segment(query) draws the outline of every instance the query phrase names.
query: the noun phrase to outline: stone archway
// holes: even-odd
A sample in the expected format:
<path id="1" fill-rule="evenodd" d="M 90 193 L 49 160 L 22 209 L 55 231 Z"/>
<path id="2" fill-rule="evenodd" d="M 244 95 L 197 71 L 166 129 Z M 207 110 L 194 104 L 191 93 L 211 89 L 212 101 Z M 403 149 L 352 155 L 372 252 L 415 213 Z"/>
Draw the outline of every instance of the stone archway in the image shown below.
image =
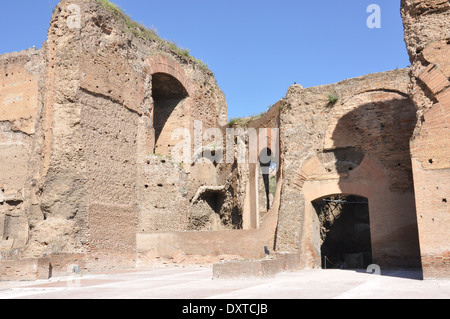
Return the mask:
<path id="1" fill-rule="evenodd" d="M 315 200 L 326 198 L 333 194 L 346 195 L 354 195 L 368 199 L 368 205 L 370 213 L 370 228 L 373 262 L 385 268 L 409 267 L 415 265 L 417 258 L 416 238 L 414 234 L 414 222 L 405 214 L 414 209 L 413 200 L 404 193 L 402 198 L 389 191 L 389 176 L 385 167 L 377 160 L 366 155 L 359 164 L 353 162 L 352 168 L 344 178 L 341 173 L 331 173 L 327 171 L 327 166 L 317 156 L 313 156 L 303 167 L 299 174 L 299 183 L 303 185 L 304 213 L 301 228 L 301 236 L 299 244 L 299 252 L 301 256 L 301 268 L 321 268 L 322 264 L 320 229 L 320 223 L 314 205 Z M 345 167 L 338 162 L 335 167 Z"/>
<path id="2" fill-rule="evenodd" d="M 314 205 L 316 201 L 326 198 L 332 195 L 339 195 L 350 194 L 368 199 L 369 210 L 374 213 L 370 215 L 370 224 L 375 225 L 379 222 L 378 218 L 380 209 L 376 204 L 375 199 L 384 194 L 378 194 L 378 190 L 386 188 L 387 178 L 384 167 L 377 161 L 367 156 L 360 157 L 357 153 L 350 157 L 346 151 L 344 154 L 337 153 L 334 157 L 336 167 L 345 166 L 338 163 L 343 162 L 353 168 L 344 182 L 340 173 L 330 173 L 327 169 L 326 158 L 319 158 L 317 155 L 310 158 L 299 173 L 299 178 L 303 188 L 305 207 L 304 216 L 302 226 L 302 234 L 299 247 L 301 257 L 301 266 L 307 268 L 321 268 L 323 263 L 321 251 L 320 221 Z M 378 235 L 378 232 L 371 232 L 371 236 Z M 345 157 L 345 161 L 341 160 Z"/>
<path id="3" fill-rule="evenodd" d="M 144 63 L 144 74 L 146 78 L 146 96 L 144 106 L 144 113 L 148 118 L 146 121 L 153 130 L 153 136 L 149 138 L 153 146 L 151 151 L 156 154 L 167 156 L 171 156 L 171 151 L 176 141 L 172 141 L 172 133 L 174 129 L 181 128 L 187 128 L 190 132 L 192 127 L 191 120 L 191 86 L 185 73 L 181 66 L 175 61 L 163 55 L 155 55 L 147 58 Z"/>

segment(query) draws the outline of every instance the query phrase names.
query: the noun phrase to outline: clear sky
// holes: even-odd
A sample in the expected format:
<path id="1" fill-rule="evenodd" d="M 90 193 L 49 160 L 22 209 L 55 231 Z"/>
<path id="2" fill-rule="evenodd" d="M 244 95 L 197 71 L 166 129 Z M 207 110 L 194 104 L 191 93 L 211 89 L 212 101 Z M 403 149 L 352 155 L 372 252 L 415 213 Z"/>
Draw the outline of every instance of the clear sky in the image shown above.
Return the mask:
<path id="1" fill-rule="evenodd" d="M 206 62 L 214 73 L 219 85 L 226 95 L 229 109 L 229 117 L 243 117 L 266 111 L 267 107 L 284 97 L 289 86 L 295 82 L 307 87 L 333 83 L 346 79 L 372 73 L 407 67 L 410 63 L 404 42 L 402 21 L 400 15 L 400 0 L 276 0 L 112 0 L 135 20 L 147 26 L 156 28 L 162 38 L 176 42 L 181 47 L 190 49 L 192 55 Z M 0 54 L 22 50 L 34 46 L 39 49 L 45 40 L 52 12 L 51 7 L 56 5 L 57 0 L 17 0 L 13 1 L 2 1 L 0 13 Z M 371 13 L 366 12 L 369 4 L 377 4 L 381 9 L 381 28 L 369 29 L 366 22 Z"/>

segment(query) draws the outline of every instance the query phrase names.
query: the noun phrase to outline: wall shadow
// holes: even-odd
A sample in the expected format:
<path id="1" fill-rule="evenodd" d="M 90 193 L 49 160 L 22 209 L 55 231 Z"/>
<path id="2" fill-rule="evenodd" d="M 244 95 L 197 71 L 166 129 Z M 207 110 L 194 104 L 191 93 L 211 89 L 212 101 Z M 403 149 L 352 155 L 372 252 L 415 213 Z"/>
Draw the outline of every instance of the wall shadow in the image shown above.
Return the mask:
<path id="1" fill-rule="evenodd" d="M 359 185 L 372 189 L 369 201 L 370 228 L 371 232 L 373 252 L 373 262 L 377 264 L 383 269 L 421 269 L 421 264 L 418 227 L 415 205 L 414 189 L 410 149 L 410 142 L 416 123 L 416 109 L 410 98 L 401 93 L 379 91 L 361 94 L 357 99 L 345 103 L 360 103 L 357 107 L 341 116 L 332 132 L 332 145 L 320 155 L 325 167 L 331 172 L 339 174 L 339 183 L 343 189 L 352 184 L 357 191 Z M 382 174 L 363 161 L 369 159 L 381 167 Z M 358 169 L 361 165 L 365 165 L 364 170 Z M 356 193 L 346 195 L 361 195 Z"/>

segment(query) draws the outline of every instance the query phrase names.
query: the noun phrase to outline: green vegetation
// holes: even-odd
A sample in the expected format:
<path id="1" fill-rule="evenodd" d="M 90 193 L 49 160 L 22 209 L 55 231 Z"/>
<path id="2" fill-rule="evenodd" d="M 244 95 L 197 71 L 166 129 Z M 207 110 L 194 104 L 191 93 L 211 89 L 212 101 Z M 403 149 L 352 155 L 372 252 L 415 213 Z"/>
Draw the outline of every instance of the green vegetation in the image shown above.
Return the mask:
<path id="1" fill-rule="evenodd" d="M 238 123 L 240 119 L 235 117 L 233 117 L 229 120 L 228 125 L 232 127 L 233 126 L 234 126 Z"/>
<path id="2" fill-rule="evenodd" d="M 250 122 L 256 119 L 258 119 L 262 117 L 267 113 L 265 112 L 261 112 L 263 113 L 256 114 L 246 117 L 240 118 L 232 117 L 229 121 L 228 125 L 230 126 L 247 127 Z"/>
<path id="3" fill-rule="evenodd" d="M 330 105 L 334 105 L 339 101 L 339 97 L 335 94 L 329 94 L 328 96 L 328 100 Z"/>
<path id="4" fill-rule="evenodd" d="M 144 26 L 134 21 L 121 9 L 117 5 L 113 3 L 108 0 L 95 0 L 100 4 L 108 11 L 119 20 L 123 21 L 128 31 L 132 33 L 137 37 L 147 40 L 160 43 L 163 47 L 170 50 L 178 55 L 191 60 L 195 62 L 204 70 L 209 70 L 208 66 L 202 61 L 191 56 L 189 49 L 180 48 L 173 42 L 167 41 L 160 38 L 157 33 L 155 29 L 148 29 Z"/>
<path id="5" fill-rule="evenodd" d="M 277 176 L 271 176 L 269 182 L 269 190 L 270 194 L 274 195 L 275 196 L 277 188 Z"/>

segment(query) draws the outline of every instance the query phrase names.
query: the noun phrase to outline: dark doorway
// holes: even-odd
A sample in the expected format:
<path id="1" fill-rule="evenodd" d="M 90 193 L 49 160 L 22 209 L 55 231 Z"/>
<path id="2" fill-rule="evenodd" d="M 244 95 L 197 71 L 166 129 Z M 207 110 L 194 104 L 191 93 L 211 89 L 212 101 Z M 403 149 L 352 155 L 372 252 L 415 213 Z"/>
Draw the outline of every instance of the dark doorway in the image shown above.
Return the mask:
<path id="1" fill-rule="evenodd" d="M 214 213 L 219 214 L 220 214 L 223 206 L 226 199 L 226 195 L 224 193 L 211 191 L 212 192 L 205 192 L 200 198 L 206 201 L 206 202 Z"/>
<path id="2" fill-rule="evenodd" d="M 320 224 L 321 251 L 322 265 L 322 269 L 366 269 L 372 262 L 372 251 L 368 199 L 363 197 L 347 195 L 337 195 L 321 199 L 313 202 Z"/>

